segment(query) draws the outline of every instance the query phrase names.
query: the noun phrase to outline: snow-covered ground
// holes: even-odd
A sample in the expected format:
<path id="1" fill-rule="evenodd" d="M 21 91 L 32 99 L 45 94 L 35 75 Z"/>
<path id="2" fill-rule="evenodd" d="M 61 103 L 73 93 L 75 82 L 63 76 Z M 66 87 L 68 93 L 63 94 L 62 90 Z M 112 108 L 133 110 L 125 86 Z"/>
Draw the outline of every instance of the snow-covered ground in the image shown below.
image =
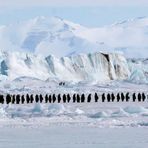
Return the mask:
<path id="1" fill-rule="evenodd" d="M 25 126 L 35 127 L 40 126 L 47 126 L 61 124 L 66 124 L 66 125 L 70 124 L 79 125 L 83 124 L 87 126 L 102 127 L 131 127 L 148 126 L 148 109 L 147 102 L 143 103 L 136 102 L 134 103 L 130 102 L 122 103 L 117 102 L 116 104 L 115 102 L 109 103 L 102 103 L 100 102 L 96 103 L 90 102 L 92 103 L 80 103 L 58 104 L 42 104 L 10 105 L 1 105 L 0 112 L 0 127 L 10 126 L 14 126 L 18 127 Z"/>
<path id="2" fill-rule="evenodd" d="M 25 77 L 21 77 L 23 78 L 18 78 L 17 80 L 11 81 L 2 81 L 0 84 L 0 89 L 1 93 L 6 94 L 6 93 L 15 94 L 24 94 L 26 95 L 27 93 L 34 94 L 41 94 L 45 95 L 46 93 L 49 94 L 55 93 L 56 95 L 60 94 L 69 93 L 69 94 L 78 93 L 80 94 L 85 93 L 86 95 L 90 93 L 94 94 L 96 92 L 100 95 L 105 92 L 115 92 L 113 93 L 122 92 L 130 92 L 131 94 L 134 92 L 138 93 L 139 92 L 143 92 L 147 93 L 148 91 L 148 85 L 146 84 L 139 84 L 132 83 L 128 81 L 113 81 L 101 82 L 97 84 L 94 84 L 86 81 L 77 83 L 69 82 L 66 83 L 65 86 L 59 86 L 59 85 L 58 81 L 52 80 L 43 81 L 38 79 Z"/>
<path id="3" fill-rule="evenodd" d="M 39 148 L 83 148 L 81 147 L 90 148 L 126 148 L 124 147 L 131 148 L 147 148 L 148 144 L 147 135 L 148 137 L 148 129 L 144 127 L 145 128 L 134 128 L 136 127 L 128 128 L 115 128 L 117 129 L 108 128 L 104 129 L 95 127 L 88 127 L 80 125 L 76 126 L 71 125 L 67 126 L 63 125 L 52 125 L 54 126 L 44 127 L 30 128 L 26 127 L 20 128 L 13 127 L 8 127 L 0 128 L 0 148 L 34 148 L 32 147 Z"/>
<path id="4" fill-rule="evenodd" d="M 75 147 L 82 148 L 80 147 L 93 148 L 97 147 L 102 148 L 107 147 L 122 148 L 129 147 L 140 148 L 144 148 L 148 146 L 148 142 L 147 138 L 148 134 L 148 109 L 147 102 L 143 103 L 103 103 L 99 102 L 99 103 L 83 103 L 57 104 L 41 104 L 19 105 L 1 105 L 0 110 L 0 148 L 17 148 L 15 147 L 24 148 L 28 147 L 30 148 L 34 147 L 38 148 L 42 147 L 46 148 L 48 147 L 57 148 L 61 147 L 62 148 L 69 147 L 73 148 Z"/>

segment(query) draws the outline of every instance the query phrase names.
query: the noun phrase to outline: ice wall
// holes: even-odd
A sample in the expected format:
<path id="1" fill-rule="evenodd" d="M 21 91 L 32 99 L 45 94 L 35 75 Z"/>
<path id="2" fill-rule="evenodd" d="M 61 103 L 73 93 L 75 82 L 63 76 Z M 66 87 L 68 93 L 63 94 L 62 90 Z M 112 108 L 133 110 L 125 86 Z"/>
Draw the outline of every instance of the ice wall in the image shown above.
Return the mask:
<path id="1" fill-rule="evenodd" d="M 148 85 L 148 59 L 135 59 L 137 60 L 133 59 L 129 59 L 128 61 L 129 69 L 131 73 L 130 78 L 129 76 L 129 81 L 132 82 L 140 84 L 141 83 L 147 83 Z"/>
<path id="2" fill-rule="evenodd" d="M 12 80 L 23 76 L 39 78 L 39 79 L 43 80 L 55 78 L 60 80 L 61 81 L 73 81 L 77 82 L 82 81 L 89 81 L 93 82 L 114 80 L 120 79 L 119 80 L 128 78 L 130 74 L 127 62 L 123 55 L 118 53 L 99 53 L 101 52 L 90 54 L 82 54 L 65 57 L 59 58 L 57 58 L 52 55 L 50 55 L 46 57 L 38 55 L 29 54 L 17 52 L 0 52 L 0 78 L 3 79 L 3 77 Z"/>

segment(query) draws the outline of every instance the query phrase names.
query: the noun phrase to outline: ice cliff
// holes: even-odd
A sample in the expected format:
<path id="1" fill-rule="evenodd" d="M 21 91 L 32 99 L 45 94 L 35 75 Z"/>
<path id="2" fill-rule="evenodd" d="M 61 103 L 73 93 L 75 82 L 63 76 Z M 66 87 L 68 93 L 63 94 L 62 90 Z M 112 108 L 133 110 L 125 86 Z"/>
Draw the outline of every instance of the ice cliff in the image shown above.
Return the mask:
<path id="1" fill-rule="evenodd" d="M 47 56 L 37 55 L 31 53 L 17 52 L 2 52 L 1 50 L 0 55 L 0 76 L 1 80 L 7 79 L 12 80 L 16 79 L 16 78 L 25 76 L 28 77 L 32 77 L 37 78 L 42 80 L 53 79 L 57 79 L 61 81 L 72 81 L 76 82 L 83 81 L 93 81 L 98 82 L 102 81 L 117 80 L 127 79 L 130 75 L 130 73 L 127 61 L 122 54 L 116 53 L 103 53 L 99 52 L 87 54 L 82 54 L 67 56 L 60 58 L 56 58 L 55 56 L 51 55 Z"/>
<path id="2" fill-rule="evenodd" d="M 147 83 L 148 85 L 148 59 L 129 59 L 128 61 L 129 69 L 131 73 L 130 78 L 129 76 L 129 81 L 132 82 L 140 84 L 143 83 Z"/>

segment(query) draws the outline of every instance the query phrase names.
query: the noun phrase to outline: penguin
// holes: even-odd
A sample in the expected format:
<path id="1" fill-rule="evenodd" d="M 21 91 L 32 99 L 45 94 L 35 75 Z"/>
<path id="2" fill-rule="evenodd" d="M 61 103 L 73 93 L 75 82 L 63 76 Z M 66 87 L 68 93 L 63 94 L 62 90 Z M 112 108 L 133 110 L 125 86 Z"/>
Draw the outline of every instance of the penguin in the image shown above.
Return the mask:
<path id="1" fill-rule="evenodd" d="M 124 102 L 125 97 L 123 91 L 121 94 L 121 101 Z"/>
<path id="2" fill-rule="evenodd" d="M 39 101 L 39 95 L 37 93 L 35 96 L 35 102 L 38 103 Z"/>
<path id="3" fill-rule="evenodd" d="M 40 103 L 44 102 L 43 101 L 43 97 L 41 93 L 39 97 Z"/>
<path id="4" fill-rule="evenodd" d="M 73 103 L 77 102 L 76 101 L 76 94 L 73 94 Z"/>
<path id="5" fill-rule="evenodd" d="M 63 98 L 63 103 L 66 103 L 66 95 L 64 93 Z"/>
<path id="6" fill-rule="evenodd" d="M 89 94 L 87 98 L 87 102 L 90 103 L 91 101 L 91 94 Z"/>
<path id="7" fill-rule="evenodd" d="M 31 103 L 33 103 L 34 99 L 33 94 L 31 94 L 30 99 Z"/>
<path id="8" fill-rule="evenodd" d="M 61 96 L 62 95 L 58 94 L 58 103 L 62 102 L 61 101 Z"/>
<path id="9" fill-rule="evenodd" d="M 120 100 L 120 94 L 118 92 L 117 97 L 117 102 L 121 101 Z"/>
<path id="10" fill-rule="evenodd" d="M 138 102 L 141 102 L 142 97 L 140 93 L 138 93 Z"/>
<path id="11" fill-rule="evenodd" d="M 6 104 L 9 104 L 11 101 L 11 96 L 12 95 L 8 94 L 6 96 Z"/>
<path id="12" fill-rule="evenodd" d="M 30 97 L 28 93 L 26 96 L 26 101 L 28 105 L 30 102 Z"/>
<path id="13" fill-rule="evenodd" d="M 16 97 L 16 104 L 19 104 L 20 102 L 20 94 L 17 94 Z"/>
<path id="14" fill-rule="evenodd" d="M 77 103 L 80 103 L 80 96 L 81 95 L 77 94 Z"/>
<path id="15" fill-rule="evenodd" d="M 53 103 L 56 101 L 56 97 L 54 93 L 52 97 Z"/>
<path id="16" fill-rule="evenodd" d="M 2 95 L 0 95 L 0 103 L 3 104 L 4 104 L 4 96 Z"/>
<path id="17" fill-rule="evenodd" d="M 45 96 L 45 103 L 48 103 L 49 102 L 49 98 L 47 94 Z"/>
<path id="18" fill-rule="evenodd" d="M 81 102 L 84 103 L 85 101 L 85 95 L 83 93 L 81 96 Z"/>
<path id="19" fill-rule="evenodd" d="M 97 93 L 95 93 L 94 98 L 95 98 L 95 102 L 98 102 L 99 97 L 98 97 Z"/>
<path id="20" fill-rule="evenodd" d="M 129 93 L 130 92 L 127 92 L 125 98 L 126 98 L 126 102 L 128 102 L 130 98 Z"/>
<path id="21" fill-rule="evenodd" d="M 102 102 L 105 102 L 106 97 L 105 99 L 105 93 L 103 93 L 102 96 Z"/>
<path id="22" fill-rule="evenodd" d="M 71 99 L 71 98 L 70 94 L 67 94 L 67 102 L 69 103 Z"/>
<path id="23" fill-rule="evenodd" d="M 49 103 L 53 102 L 52 101 L 52 98 L 50 94 L 49 96 Z"/>
<path id="24" fill-rule="evenodd" d="M 16 96 L 14 94 L 12 97 L 12 104 L 15 104 L 16 98 L 15 100 Z"/>
<path id="25" fill-rule="evenodd" d="M 109 93 L 107 95 L 107 102 L 110 102 L 111 101 L 111 97 Z"/>
<path id="26" fill-rule="evenodd" d="M 114 102 L 115 98 L 115 96 L 112 92 L 111 97 L 111 101 Z"/>
<path id="27" fill-rule="evenodd" d="M 25 100 L 25 98 L 23 94 L 21 97 L 21 103 L 24 104 Z"/>
<path id="28" fill-rule="evenodd" d="M 143 92 L 142 94 L 142 101 L 144 102 L 146 98 L 146 96 Z"/>
<path id="29" fill-rule="evenodd" d="M 62 84 L 62 82 L 60 82 L 59 85 L 60 87 Z"/>
<path id="30" fill-rule="evenodd" d="M 133 98 L 133 102 L 137 101 L 136 100 L 136 94 L 134 92 L 132 96 Z"/>

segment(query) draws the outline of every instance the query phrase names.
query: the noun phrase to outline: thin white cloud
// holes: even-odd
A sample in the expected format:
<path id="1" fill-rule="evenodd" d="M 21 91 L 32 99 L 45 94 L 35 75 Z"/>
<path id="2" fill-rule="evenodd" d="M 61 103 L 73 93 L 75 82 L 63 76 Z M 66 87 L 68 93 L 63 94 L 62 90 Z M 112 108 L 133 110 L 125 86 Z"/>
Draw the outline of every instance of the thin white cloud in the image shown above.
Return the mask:
<path id="1" fill-rule="evenodd" d="M 138 5 L 144 6 L 148 6 L 148 0 L 0 0 L 0 7 L 24 7 L 41 6 L 72 6 L 140 6 Z"/>

